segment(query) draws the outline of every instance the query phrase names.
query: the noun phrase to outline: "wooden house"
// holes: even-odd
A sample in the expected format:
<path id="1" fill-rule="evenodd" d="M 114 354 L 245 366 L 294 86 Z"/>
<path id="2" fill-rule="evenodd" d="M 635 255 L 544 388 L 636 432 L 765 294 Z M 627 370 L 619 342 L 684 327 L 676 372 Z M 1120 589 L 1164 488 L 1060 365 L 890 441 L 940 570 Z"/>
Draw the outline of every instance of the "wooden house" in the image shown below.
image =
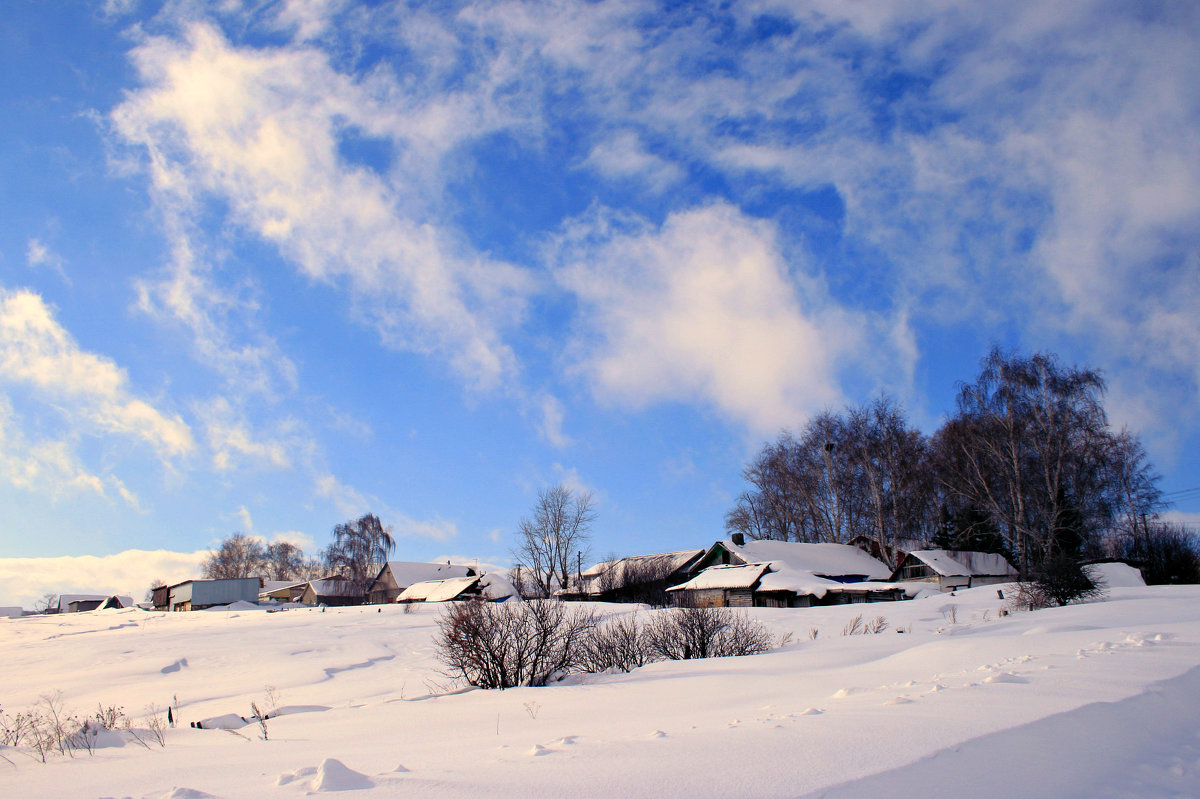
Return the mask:
<path id="1" fill-rule="evenodd" d="M 474 576 L 478 575 L 477 570 L 471 567 L 446 563 L 434 563 L 389 561 L 383 567 L 367 591 L 367 601 L 371 604 L 384 604 L 396 602 L 400 594 L 406 589 L 416 583 L 437 580 Z"/>
<path id="2" fill-rule="evenodd" d="M 132 607 L 134 603 L 131 597 L 125 596 L 116 596 L 105 594 L 62 594 L 57 598 L 57 603 L 50 612 L 60 613 L 89 611 L 95 609 L 112 600 L 119 604 L 111 605 L 117 607 Z"/>
<path id="3" fill-rule="evenodd" d="M 1018 579 L 1018 572 L 1001 554 L 933 549 L 929 550 L 915 550 L 908 553 L 895 570 L 891 578 L 893 582 L 923 582 L 937 585 L 940 591 L 947 592 L 962 588 L 1009 582 Z"/>
<path id="4" fill-rule="evenodd" d="M 697 573 L 714 565 L 776 564 L 776 571 L 784 568 L 813 575 L 839 583 L 856 583 L 872 580 L 889 580 L 893 569 L 855 546 L 830 543 L 807 543 L 766 540 L 746 540 L 738 533 L 729 539 L 714 543 L 692 569 Z"/>
<path id="5" fill-rule="evenodd" d="M 792 569 L 783 563 L 720 564 L 709 567 L 687 582 L 666 590 L 675 598 L 675 605 L 689 607 L 784 607 L 788 608 L 900 600 L 906 598 L 905 590 L 895 584 L 880 582 L 845 583 L 819 576 L 810 571 Z"/>
<path id="6" fill-rule="evenodd" d="M 599 563 L 585 570 L 573 580 L 567 588 L 555 593 L 561 598 L 610 602 L 635 602 L 660 605 L 667 603 L 666 589 L 690 580 L 697 571 L 696 566 L 706 553 L 704 548 L 674 552 L 632 556 Z"/>
<path id="7" fill-rule="evenodd" d="M 361 589 L 352 581 L 341 576 L 332 576 L 319 580 L 312 580 L 305 583 L 298 600 L 300 603 L 311 606 L 347 606 L 364 604 L 364 595 Z"/>

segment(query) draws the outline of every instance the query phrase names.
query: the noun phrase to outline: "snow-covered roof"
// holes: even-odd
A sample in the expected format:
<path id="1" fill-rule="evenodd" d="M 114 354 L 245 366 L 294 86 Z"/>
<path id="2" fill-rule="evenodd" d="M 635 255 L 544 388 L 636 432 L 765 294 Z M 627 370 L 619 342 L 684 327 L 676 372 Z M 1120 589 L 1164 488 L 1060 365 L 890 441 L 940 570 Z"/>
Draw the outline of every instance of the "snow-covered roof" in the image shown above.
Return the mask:
<path id="1" fill-rule="evenodd" d="M 957 576 L 998 576 L 1017 577 L 1017 572 L 1001 554 L 970 551 L 950 551 L 938 549 L 910 551 L 909 555 L 918 559 L 937 574 L 944 577 Z"/>
<path id="2" fill-rule="evenodd" d="M 890 583 L 843 583 L 821 577 L 810 571 L 793 569 L 784 564 L 774 562 L 769 564 L 765 563 L 732 565 L 719 565 L 708 568 L 686 583 L 666 590 L 671 591 L 694 589 L 719 589 L 723 590 L 753 588 L 760 592 L 790 592 L 799 596 L 808 595 L 821 598 L 831 591 L 884 592 L 895 590 L 895 585 Z"/>
<path id="3" fill-rule="evenodd" d="M 434 580 L 418 582 L 405 589 L 398 597 L 396 601 L 414 601 L 437 602 L 449 601 L 454 599 L 474 585 L 480 578 L 472 576 L 466 576 L 440 580 Z"/>
<path id="4" fill-rule="evenodd" d="M 762 563 L 755 564 L 719 565 L 710 567 L 683 584 L 666 589 L 670 591 L 716 589 L 726 590 L 752 588 L 767 569 L 769 565 Z"/>
<path id="5" fill-rule="evenodd" d="M 1106 588 L 1144 587 L 1146 584 L 1139 570 L 1125 563 L 1115 562 L 1089 564 L 1085 568 L 1090 578 L 1094 581 L 1100 583 Z"/>
<path id="6" fill-rule="evenodd" d="M 310 581 L 308 584 L 316 596 L 361 596 L 363 592 L 351 581 L 342 579 L 323 579 Z"/>
<path id="7" fill-rule="evenodd" d="M 109 594 L 60 594 L 58 600 L 58 608 L 59 612 L 68 612 L 70 603 L 80 601 L 104 601 L 115 595 Z M 120 600 L 123 607 L 131 607 L 134 603 L 130 596 L 116 596 Z"/>
<path id="8" fill-rule="evenodd" d="M 519 597 L 519 593 L 512 583 L 500 575 L 494 574 L 484 574 L 479 579 L 480 588 L 489 599 L 496 601 L 502 601 L 510 598 Z"/>
<path id="9" fill-rule="evenodd" d="M 416 583 L 427 581 L 471 576 L 474 572 L 473 568 L 467 566 L 445 563 L 390 561 L 385 566 L 391 573 L 398 587 L 403 589 Z"/>
<path id="10" fill-rule="evenodd" d="M 891 575 L 891 568 L 857 547 L 843 544 L 789 542 L 770 540 L 752 540 L 740 545 L 726 539 L 720 544 L 744 563 L 774 563 L 781 569 L 785 567 L 798 571 L 828 577 L 861 576 L 865 579 L 888 579 Z"/>
<path id="11" fill-rule="evenodd" d="M 597 577 L 611 569 L 617 569 L 617 576 L 622 576 L 626 570 L 641 566 L 661 568 L 668 572 L 672 572 L 684 566 L 691 560 L 703 555 L 706 550 L 700 549 L 692 549 L 683 551 L 632 556 L 598 563 L 584 570 L 582 574 L 584 578 Z"/>

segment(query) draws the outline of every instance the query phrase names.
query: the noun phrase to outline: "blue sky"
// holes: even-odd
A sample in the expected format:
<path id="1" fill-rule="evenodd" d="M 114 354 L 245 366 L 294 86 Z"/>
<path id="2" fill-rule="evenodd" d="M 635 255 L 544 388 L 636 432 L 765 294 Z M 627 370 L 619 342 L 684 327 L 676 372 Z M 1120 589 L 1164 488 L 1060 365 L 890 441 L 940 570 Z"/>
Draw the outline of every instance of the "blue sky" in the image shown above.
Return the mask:
<path id="1" fill-rule="evenodd" d="M 1014 2 L 970 9 L 942 2 L 663 4 L 628 2 L 351 3 L 317 0 L 49 4 L 15 1 L 0 11 L 0 557 L 0 603 L 30 603 L 45 590 L 142 590 L 151 578 L 188 572 L 200 552 L 236 530 L 322 547 L 333 524 L 372 510 L 395 528 L 401 559 L 463 558 L 506 565 L 514 528 L 541 488 L 559 482 L 596 492 L 593 556 L 701 546 L 719 537 L 745 462 L 764 440 L 820 411 L 890 393 L 931 433 L 990 345 L 1045 351 L 1105 370 L 1112 422 L 1141 431 L 1170 493 L 1200 486 L 1200 94 L 1200 10 L 1190 4 Z M 1180 518 L 1200 521 L 1200 499 L 1178 505 Z"/>

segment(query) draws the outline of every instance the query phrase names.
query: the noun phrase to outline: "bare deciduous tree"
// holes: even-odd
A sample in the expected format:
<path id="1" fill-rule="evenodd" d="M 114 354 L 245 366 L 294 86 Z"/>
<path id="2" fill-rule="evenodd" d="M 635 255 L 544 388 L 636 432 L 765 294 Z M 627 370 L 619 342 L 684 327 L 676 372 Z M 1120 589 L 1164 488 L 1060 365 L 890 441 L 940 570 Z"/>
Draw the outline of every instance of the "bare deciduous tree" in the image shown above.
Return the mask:
<path id="1" fill-rule="evenodd" d="M 556 588 L 568 586 L 570 576 L 587 553 L 590 528 L 595 518 L 592 494 L 586 491 L 578 493 L 562 484 L 540 491 L 532 515 L 521 520 L 518 529 L 518 544 L 514 552 L 514 560 L 528 576 L 541 596 L 550 597 Z"/>
<path id="2" fill-rule="evenodd" d="M 358 519 L 336 525 L 333 531 L 333 541 L 325 550 L 323 559 L 326 567 L 330 572 L 343 576 L 365 595 L 371 584 L 386 562 L 388 555 L 395 549 L 395 542 L 390 529 L 384 527 L 380 519 L 369 512 Z"/>
<path id="3" fill-rule="evenodd" d="M 156 589 L 164 587 L 167 585 L 165 581 L 160 578 L 155 578 L 146 592 L 144 599 L 145 602 L 152 602 L 154 598 L 154 594 Z"/>
<path id="4" fill-rule="evenodd" d="M 305 570 L 305 562 L 303 550 L 298 546 L 286 541 L 278 541 L 267 546 L 264 554 L 265 564 L 265 575 L 268 579 L 277 580 L 290 580 L 299 579 Z"/>
<path id="5" fill-rule="evenodd" d="M 264 547 L 260 539 L 238 532 L 223 541 L 217 550 L 210 552 L 202 567 L 203 576 L 208 579 L 234 579 L 261 576 L 266 564 Z"/>

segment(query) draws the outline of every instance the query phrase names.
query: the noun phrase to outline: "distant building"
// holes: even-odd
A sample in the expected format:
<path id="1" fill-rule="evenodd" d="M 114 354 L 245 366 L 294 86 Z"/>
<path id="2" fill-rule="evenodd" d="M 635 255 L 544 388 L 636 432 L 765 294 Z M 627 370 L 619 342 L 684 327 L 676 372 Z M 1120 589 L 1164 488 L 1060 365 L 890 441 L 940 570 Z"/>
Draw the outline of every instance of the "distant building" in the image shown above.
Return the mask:
<path id="1" fill-rule="evenodd" d="M 120 609 L 134 606 L 130 597 L 121 597 L 113 595 L 103 599 L 83 599 L 71 601 L 68 606 L 68 612 L 74 613 L 90 611 L 100 609 Z"/>
<path id="2" fill-rule="evenodd" d="M 127 596 L 115 596 L 108 594 L 60 594 L 56 604 L 48 612 L 59 613 L 78 612 L 96 609 L 102 604 L 111 599 L 121 603 L 113 606 L 120 607 L 130 607 L 134 605 L 132 598 Z"/>
<path id="3" fill-rule="evenodd" d="M 677 605 L 689 607 L 774 607 L 791 608 L 903 600 L 906 596 L 905 590 L 894 584 L 878 581 L 845 583 L 819 576 L 808 570 L 793 569 L 780 562 L 715 565 L 704 570 L 686 583 L 667 589 L 673 596 Z"/>
<path id="4" fill-rule="evenodd" d="M 666 589 L 687 581 L 697 570 L 696 566 L 708 550 L 694 549 L 675 552 L 638 555 L 597 563 L 570 580 L 567 588 L 555 592 L 561 598 L 613 602 L 634 602 L 652 604 L 666 604 Z"/>
<path id="5" fill-rule="evenodd" d="M 892 573 L 890 567 L 857 547 L 832 543 L 807 543 L 770 540 L 746 540 L 738 533 L 729 539 L 714 543 L 695 566 L 696 572 L 714 565 L 737 565 L 770 563 L 797 572 L 804 572 L 839 583 L 855 583 L 871 580 L 888 580 Z"/>
<path id="6" fill-rule="evenodd" d="M 347 606 L 364 604 L 365 597 L 360 587 L 356 586 L 353 581 L 340 576 L 331 576 L 320 580 L 311 580 L 305 584 L 298 601 L 303 604 L 311 606 Z"/>
<path id="7" fill-rule="evenodd" d="M 367 601 L 371 604 L 384 604 L 396 602 L 402 591 L 417 583 L 434 580 L 442 580 L 462 577 L 477 576 L 478 572 L 472 567 L 447 563 L 435 563 L 390 561 L 385 564 L 367 592 Z"/>
<path id="8" fill-rule="evenodd" d="M 262 581 L 257 577 L 205 580 L 188 580 L 175 585 L 156 588 L 154 592 L 155 610 L 185 611 L 200 610 L 241 601 L 253 603 L 257 600 Z"/>
<path id="9" fill-rule="evenodd" d="M 495 575 L 486 574 L 479 576 L 472 576 L 426 581 L 411 585 L 400 594 L 396 601 L 400 603 L 457 601 L 464 600 L 507 601 L 514 598 L 519 599 L 518 592 L 512 584 L 503 578 Z"/>
<path id="10" fill-rule="evenodd" d="M 895 582 L 926 582 L 936 584 L 940 591 L 947 592 L 962 588 L 1009 582 L 1018 579 L 1018 572 L 1002 555 L 994 553 L 934 549 L 910 551 L 903 559 L 890 578 Z"/>

